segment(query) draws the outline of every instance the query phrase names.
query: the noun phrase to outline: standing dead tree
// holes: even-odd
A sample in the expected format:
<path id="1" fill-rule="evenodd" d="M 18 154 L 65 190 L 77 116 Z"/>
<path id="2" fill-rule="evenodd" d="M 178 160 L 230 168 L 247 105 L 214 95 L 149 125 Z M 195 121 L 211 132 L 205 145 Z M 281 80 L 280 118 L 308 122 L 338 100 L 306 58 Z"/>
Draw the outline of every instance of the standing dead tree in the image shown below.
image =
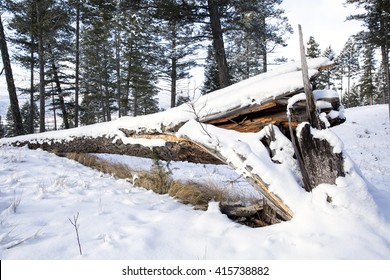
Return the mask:
<path id="1" fill-rule="evenodd" d="M 343 161 L 341 152 L 334 152 L 332 146 L 327 139 L 321 138 L 316 138 L 314 135 L 313 130 L 319 130 L 326 131 L 327 135 L 331 133 L 329 130 L 327 131 L 324 121 L 320 119 L 319 112 L 314 100 L 312 88 L 309 80 L 308 69 L 305 53 L 302 30 L 301 26 L 299 24 L 299 31 L 301 55 L 302 74 L 305 94 L 306 98 L 306 108 L 308 123 L 303 126 L 300 132 L 299 140 L 300 152 L 302 155 L 304 164 L 302 172 L 306 177 L 305 189 L 310 190 L 321 183 L 328 183 L 333 184 L 338 176 L 344 176 Z"/>

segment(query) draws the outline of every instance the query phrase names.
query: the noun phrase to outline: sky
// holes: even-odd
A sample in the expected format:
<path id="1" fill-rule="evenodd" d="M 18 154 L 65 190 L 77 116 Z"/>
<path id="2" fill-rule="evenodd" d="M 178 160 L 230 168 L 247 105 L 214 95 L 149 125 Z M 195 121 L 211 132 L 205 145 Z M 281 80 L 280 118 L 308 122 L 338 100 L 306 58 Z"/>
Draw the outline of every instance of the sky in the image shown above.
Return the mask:
<path id="1" fill-rule="evenodd" d="M 280 6 L 285 10 L 285 14 L 294 30 L 294 34 L 290 35 L 287 41 L 288 47 L 277 49 L 275 54 L 270 55 L 270 59 L 283 56 L 291 60 L 299 60 L 299 51 L 298 24 L 302 25 L 305 44 L 310 36 L 314 36 L 315 40 L 319 43 L 322 51 L 330 45 L 338 53 L 341 51 L 349 36 L 355 34 L 362 29 L 360 22 L 354 21 L 346 21 L 346 17 L 356 12 L 354 5 L 343 6 L 344 0 L 284 0 Z M 3 105 L 8 103 L 8 94 L 4 74 L 0 78 L 0 108 L 9 105 Z M 13 64 L 14 69 L 15 81 L 17 87 L 28 83 L 27 78 L 23 75 L 17 75 L 22 72 Z M 202 70 L 196 70 L 195 78 L 192 82 L 191 89 L 199 86 L 203 77 Z M 169 106 L 169 102 L 167 94 L 163 93 L 160 97 L 161 101 L 166 104 L 161 107 Z"/>
<path id="2" fill-rule="evenodd" d="M 304 41 L 306 44 L 312 35 L 319 44 L 322 51 L 330 45 L 338 53 L 341 51 L 345 43 L 350 36 L 355 34 L 362 29 L 361 23 L 357 21 L 346 21 L 347 16 L 351 15 L 356 13 L 355 6 L 351 5 L 343 6 L 344 0 L 284 0 L 280 6 L 285 10 L 285 14 L 288 18 L 290 23 L 294 30 L 294 32 L 287 41 L 288 45 L 286 48 L 280 49 L 277 52 L 288 58 L 296 60 L 300 57 L 299 51 L 298 24 L 301 24 L 303 31 Z"/>

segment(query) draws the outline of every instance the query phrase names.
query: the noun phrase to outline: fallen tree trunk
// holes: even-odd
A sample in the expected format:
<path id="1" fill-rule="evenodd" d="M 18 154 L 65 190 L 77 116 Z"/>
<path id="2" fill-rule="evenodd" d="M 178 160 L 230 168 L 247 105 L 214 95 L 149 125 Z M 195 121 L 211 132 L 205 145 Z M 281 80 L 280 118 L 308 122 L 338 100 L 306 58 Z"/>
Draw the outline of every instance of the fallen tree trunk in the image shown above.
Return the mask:
<path id="1" fill-rule="evenodd" d="M 42 133 L 0 140 L 0 145 L 27 146 L 32 149 L 41 148 L 48 151 L 59 153 L 79 152 L 84 153 L 109 153 L 154 158 L 170 161 L 187 161 L 199 163 L 228 164 L 246 179 L 265 199 L 270 214 L 267 223 L 290 220 L 294 214 L 286 202 L 288 197 L 283 196 L 283 190 L 294 186 L 298 183 L 289 169 L 276 168 L 280 163 L 276 156 L 284 147 L 273 148 L 277 140 L 286 145 L 290 145 L 289 123 L 294 131 L 300 123 L 307 121 L 305 97 L 300 96 L 303 90 L 300 65 L 292 64 L 273 72 L 266 73 L 202 97 L 194 102 L 152 115 L 135 117 L 124 117 L 112 122 L 71 129 L 64 131 Z M 329 125 L 336 125 L 345 121 L 336 92 L 315 92 L 314 103 L 318 105 L 322 114 L 321 120 L 326 120 Z M 320 68 L 327 67 L 332 63 L 327 60 L 318 59 L 310 62 L 308 77 L 316 78 Z M 267 132 L 263 132 L 270 126 L 270 131 L 278 131 L 278 140 L 272 136 L 267 140 Z M 285 186 L 285 177 L 291 182 L 291 186 Z M 290 123 L 287 109 L 292 113 Z M 309 138 L 302 134 L 304 142 Z M 294 161 L 292 153 L 289 160 Z M 312 153 L 311 157 L 319 156 Z M 278 169 L 277 174 L 272 168 Z M 301 145 L 301 150 L 306 149 Z"/>

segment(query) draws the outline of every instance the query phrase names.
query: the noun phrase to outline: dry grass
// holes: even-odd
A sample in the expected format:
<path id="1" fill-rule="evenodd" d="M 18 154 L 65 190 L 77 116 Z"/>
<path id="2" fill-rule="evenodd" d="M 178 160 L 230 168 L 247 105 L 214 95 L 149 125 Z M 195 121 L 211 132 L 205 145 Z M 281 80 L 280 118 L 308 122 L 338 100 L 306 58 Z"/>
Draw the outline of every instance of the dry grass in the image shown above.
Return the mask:
<path id="1" fill-rule="evenodd" d="M 150 171 L 138 171 L 130 169 L 126 164 L 114 163 L 106 160 L 100 159 L 93 155 L 72 153 L 67 155 L 67 157 L 89 167 L 122 179 L 127 179 L 132 182 L 137 186 L 153 191 L 159 194 L 168 194 L 185 204 L 189 204 L 193 206 L 197 209 L 201 209 L 206 210 L 210 201 L 217 201 L 226 204 L 236 203 L 242 199 L 237 195 L 233 196 L 229 194 L 229 192 L 212 183 L 206 184 L 201 184 L 190 181 L 188 182 L 176 181 L 171 178 L 170 173 L 166 166 L 162 165 L 159 161 L 155 161 Z M 137 175 L 137 179 L 133 182 L 134 175 Z"/>
<path id="2" fill-rule="evenodd" d="M 100 159 L 97 157 L 89 154 L 77 153 L 67 153 L 67 158 L 74 160 L 84 165 L 94 169 L 121 179 L 129 179 L 133 178 L 134 171 L 124 164 L 118 163 L 114 163 L 106 160 Z"/>

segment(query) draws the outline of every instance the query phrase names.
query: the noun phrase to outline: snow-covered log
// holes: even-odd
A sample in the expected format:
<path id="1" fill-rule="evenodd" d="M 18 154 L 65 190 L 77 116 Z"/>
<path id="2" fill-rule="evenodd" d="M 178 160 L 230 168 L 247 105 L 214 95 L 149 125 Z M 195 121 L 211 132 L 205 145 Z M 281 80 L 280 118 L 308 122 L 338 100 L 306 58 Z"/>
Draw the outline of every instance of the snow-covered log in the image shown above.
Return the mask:
<path id="1" fill-rule="evenodd" d="M 289 140 L 289 123 L 295 131 L 298 124 L 308 120 L 307 118 L 300 63 L 294 62 L 201 97 L 194 101 L 156 114 L 134 117 L 123 117 L 114 121 L 65 130 L 1 139 L 0 145 L 27 146 L 33 149 L 41 148 L 45 150 L 60 153 L 72 152 L 95 153 L 112 153 L 172 160 L 206 163 L 220 163 L 229 164 L 241 174 L 266 198 L 267 203 L 275 210 L 279 220 L 288 220 L 294 215 L 288 206 L 285 191 L 294 184 L 285 187 L 286 180 L 296 183 L 299 178 L 294 177 L 294 153 Z M 336 92 L 328 91 L 314 91 L 314 101 L 321 114 L 321 119 L 330 126 L 344 122 L 343 111 Z M 311 79 L 315 79 L 322 69 L 332 66 L 332 62 L 325 58 L 308 60 L 308 74 Z M 288 156 L 279 157 L 282 150 L 289 150 Z M 290 111 L 291 121 L 288 119 Z M 271 134 L 276 132 L 277 136 Z"/>

